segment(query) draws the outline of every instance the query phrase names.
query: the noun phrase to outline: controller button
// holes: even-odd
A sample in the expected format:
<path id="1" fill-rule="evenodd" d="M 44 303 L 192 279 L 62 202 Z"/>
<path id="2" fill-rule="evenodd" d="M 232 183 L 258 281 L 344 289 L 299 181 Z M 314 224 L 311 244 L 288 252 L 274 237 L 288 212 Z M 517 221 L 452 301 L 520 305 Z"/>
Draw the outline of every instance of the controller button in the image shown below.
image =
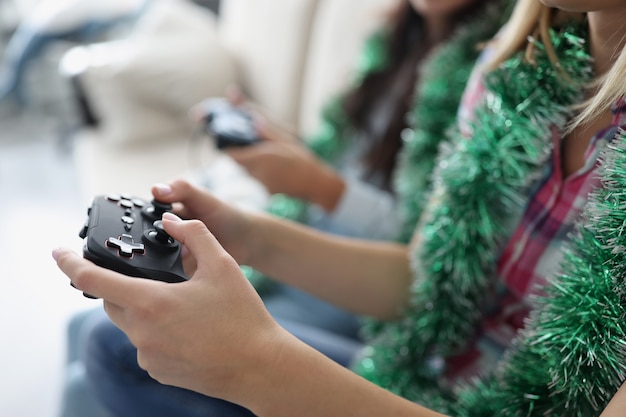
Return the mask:
<path id="1" fill-rule="evenodd" d="M 171 211 L 173 206 L 169 203 L 160 202 L 156 200 L 152 200 L 152 205 L 154 208 L 154 212 L 156 212 L 162 214 L 167 211 Z"/>
<path id="2" fill-rule="evenodd" d="M 121 198 L 125 200 L 132 200 L 133 197 L 131 195 L 124 193 L 122 195 L 121 193 Z"/>
<path id="3" fill-rule="evenodd" d="M 139 208 L 143 208 L 145 205 L 146 204 L 145 201 L 136 198 L 131 200 L 134 205 L 135 206 Z"/>
<path id="4" fill-rule="evenodd" d="M 135 243 L 131 235 L 124 234 L 117 238 L 109 237 L 106 242 L 107 246 L 118 249 L 118 255 L 126 257 L 132 257 L 135 252 L 141 254 L 145 253 L 145 248 L 143 244 L 139 243 Z"/>
<path id="5" fill-rule="evenodd" d="M 149 229 L 144 231 L 143 237 L 143 241 L 152 248 L 153 248 L 159 251 L 171 252 L 176 251 L 179 247 L 178 242 L 170 236 L 164 229 L 161 220 L 153 221 L 153 229 Z"/>
<path id="6" fill-rule="evenodd" d="M 151 221 L 160 220 L 163 214 L 164 213 L 172 210 L 172 205 L 168 203 L 163 203 L 153 199 L 150 205 L 146 206 L 142 211 L 143 215 Z"/>
<path id="7" fill-rule="evenodd" d="M 105 198 L 110 201 L 116 202 L 120 201 L 121 197 L 120 195 L 116 194 L 110 194 Z"/>
<path id="8" fill-rule="evenodd" d="M 172 244 L 174 241 L 174 239 L 170 237 L 163 227 L 162 222 L 161 220 L 158 220 L 153 223 L 154 231 L 154 235 L 155 240 L 165 244 Z"/>
<path id="9" fill-rule="evenodd" d="M 126 224 L 130 225 L 134 224 L 135 220 L 131 217 L 127 215 L 121 217 L 121 221 Z"/>
<path id="10" fill-rule="evenodd" d="M 132 209 L 134 206 L 132 202 L 128 200 L 121 200 L 120 202 L 119 200 L 119 205 L 126 209 Z"/>
<path id="11" fill-rule="evenodd" d="M 88 230 L 88 223 L 86 223 L 83 227 L 79 233 L 79 237 L 83 239 L 86 238 Z"/>

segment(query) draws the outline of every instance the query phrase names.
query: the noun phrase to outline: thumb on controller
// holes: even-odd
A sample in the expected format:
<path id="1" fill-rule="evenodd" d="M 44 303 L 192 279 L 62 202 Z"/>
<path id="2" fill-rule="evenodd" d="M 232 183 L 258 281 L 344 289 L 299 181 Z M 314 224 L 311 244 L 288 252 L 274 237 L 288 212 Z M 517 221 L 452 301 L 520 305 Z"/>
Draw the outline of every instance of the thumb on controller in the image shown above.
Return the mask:
<path id="1" fill-rule="evenodd" d="M 188 252 L 195 261 L 197 270 L 205 269 L 214 263 L 215 256 L 207 256 L 226 252 L 214 236 L 200 220 L 183 220 L 173 213 L 167 212 L 163 214 L 162 221 L 163 227 L 170 236 L 179 242 Z M 233 258 L 232 262 L 237 265 Z"/>

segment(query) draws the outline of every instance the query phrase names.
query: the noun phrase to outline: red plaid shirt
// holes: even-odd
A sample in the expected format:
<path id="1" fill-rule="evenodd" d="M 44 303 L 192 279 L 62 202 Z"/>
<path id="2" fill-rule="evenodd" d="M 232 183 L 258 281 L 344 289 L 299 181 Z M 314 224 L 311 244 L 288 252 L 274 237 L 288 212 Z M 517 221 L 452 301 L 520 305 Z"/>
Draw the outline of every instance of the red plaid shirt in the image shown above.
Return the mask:
<path id="1" fill-rule="evenodd" d="M 598 165 L 598 154 L 616 135 L 620 128 L 626 127 L 626 104 L 622 101 L 612 108 L 614 116 L 611 126 L 599 132 L 592 138 L 584 156 L 584 167 L 563 179 L 562 164 L 562 133 L 555 129 L 552 133 L 553 149 L 552 157 L 543 170 L 543 175 L 530 192 L 526 205 L 519 208 L 518 213 L 513 213 L 510 220 L 510 238 L 500 254 L 497 270 L 501 282 L 497 297 L 489 308 L 478 337 L 470 350 L 463 355 L 448 361 L 448 376 L 452 378 L 469 377 L 488 372 L 510 344 L 518 330 L 524 326 L 524 321 L 532 308 L 529 295 L 538 293 L 545 281 L 555 274 L 564 255 L 563 249 L 586 202 L 589 192 L 599 185 L 599 179 L 594 173 Z M 467 121 L 471 119 L 474 109 L 487 93 L 482 81 L 481 75 L 477 72 L 470 80 L 459 109 L 459 119 L 462 130 L 466 135 L 470 133 Z"/>

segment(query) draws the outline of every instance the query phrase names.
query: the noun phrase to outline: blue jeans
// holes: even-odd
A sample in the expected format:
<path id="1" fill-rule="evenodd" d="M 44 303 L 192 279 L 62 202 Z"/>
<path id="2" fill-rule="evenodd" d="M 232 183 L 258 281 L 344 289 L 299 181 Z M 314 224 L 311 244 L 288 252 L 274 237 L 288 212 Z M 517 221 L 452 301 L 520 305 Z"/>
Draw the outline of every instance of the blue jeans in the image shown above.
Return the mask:
<path id="1" fill-rule="evenodd" d="M 109 321 L 103 320 L 95 327 L 87 345 L 88 361 L 85 362 L 89 382 L 94 392 L 103 405 L 117 417 L 132 416 L 146 416 L 157 417 L 161 416 L 194 417 L 253 417 L 251 412 L 237 405 L 221 400 L 210 398 L 191 391 L 175 387 L 163 385 L 152 379 L 137 363 L 137 351 L 123 332 Z"/>
<path id="2" fill-rule="evenodd" d="M 103 308 L 96 308 L 75 314 L 69 322 L 67 334 L 67 360 L 64 385 L 61 401 L 60 417 L 112 417 L 109 411 L 105 409 L 96 397 L 87 380 L 85 365 L 83 358 L 86 344 L 92 328 L 107 318 Z"/>
<path id="3" fill-rule="evenodd" d="M 89 384 L 99 401 L 117 417 L 157 417 L 161 416 L 192 417 L 253 417 L 249 410 L 223 400 L 212 398 L 187 390 L 161 384 L 151 378 L 137 363 L 137 351 L 123 332 L 108 320 L 102 320 L 97 326 L 93 327 L 86 345 L 87 360 L 85 362 Z M 282 326 L 305 342 L 346 366 L 355 352 L 360 348 L 360 344 L 353 340 L 326 333 L 319 329 L 284 320 L 277 319 Z"/>
<path id="4" fill-rule="evenodd" d="M 248 410 L 222 400 L 211 398 L 186 390 L 159 384 L 137 365 L 136 350 L 125 335 L 110 322 L 101 307 L 76 316 L 69 325 L 68 376 L 65 387 L 62 417 L 108 417 L 112 414 L 118 417 L 130 416 L 139 417 L 143 415 L 152 417 L 165 416 L 189 417 L 202 416 L 226 416 L 230 417 L 253 416 Z M 359 321 L 355 316 L 338 309 L 298 290 L 280 285 L 271 293 L 263 298 L 268 310 L 281 326 L 301 340 L 340 364 L 348 366 L 355 354 L 362 346 L 358 336 Z"/>

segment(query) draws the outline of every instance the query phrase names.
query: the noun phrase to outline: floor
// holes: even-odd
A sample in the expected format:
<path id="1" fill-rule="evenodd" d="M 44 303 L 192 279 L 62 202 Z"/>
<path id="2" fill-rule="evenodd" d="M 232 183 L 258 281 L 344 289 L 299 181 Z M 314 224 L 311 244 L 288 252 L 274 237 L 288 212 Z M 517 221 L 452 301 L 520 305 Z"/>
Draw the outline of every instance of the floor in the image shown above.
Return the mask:
<path id="1" fill-rule="evenodd" d="M 2 283 L 0 290 L 0 327 L 2 334 L 0 349 L 0 416 L 58 417 L 59 397 L 63 377 L 65 354 L 65 330 L 67 321 L 72 313 L 96 305 L 99 301 L 87 300 L 69 286 L 67 279 L 57 270 L 50 253 L 55 246 L 67 246 L 79 251 L 83 243 L 77 234 L 84 222 L 88 200 L 80 195 L 72 157 L 72 129 L 76 122 L 64 83 L 57 75 L 54 52 L 49 54 L 30 76 L 29 83 L 32 99 L 27 110 L 20 112 L 6 103 L 0 103 L 0 194 L 4 202 L 0 210 L 0 228 L 4 237 L 0 240 L 0 267 Z"/>

